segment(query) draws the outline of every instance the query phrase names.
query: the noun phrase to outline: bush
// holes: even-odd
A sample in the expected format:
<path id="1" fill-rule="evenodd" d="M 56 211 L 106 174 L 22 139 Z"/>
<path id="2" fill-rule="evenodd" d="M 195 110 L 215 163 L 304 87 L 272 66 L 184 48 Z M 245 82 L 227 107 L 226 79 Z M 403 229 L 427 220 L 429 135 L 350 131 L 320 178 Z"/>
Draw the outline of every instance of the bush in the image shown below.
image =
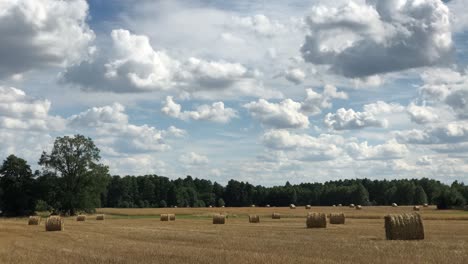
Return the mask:
<path id="1" fill-rule="evenodd" d="M 35 211 L 39 212 L 50 211 L 51 211 L 52 208 L 43 200 L 38 200 L 35 207 Z"/>
<path id="2" fill-rule="evenodd" d="M 437 206 L 438 209 L 462 208 L 466 203 L 466 201 L 462 195 L 456 190 L 452 188 L 446 188 L 441 192 L 439 196 L 435 198 L 435 202 Z"/>

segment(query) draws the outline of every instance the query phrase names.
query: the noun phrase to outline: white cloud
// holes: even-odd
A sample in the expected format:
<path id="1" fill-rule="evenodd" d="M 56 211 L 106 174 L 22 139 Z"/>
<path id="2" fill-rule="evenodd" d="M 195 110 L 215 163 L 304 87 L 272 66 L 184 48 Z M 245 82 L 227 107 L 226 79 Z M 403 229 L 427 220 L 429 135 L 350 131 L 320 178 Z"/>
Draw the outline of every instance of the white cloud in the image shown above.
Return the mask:
<path id="1" fill-rule="evenodd" d="M 51 104 L 49 100 L 38 100 L 31 98 L 23 91 L 17 88 L 0 86 L 0 128 L 24 130 L 57 130 L 64 127 L 64 120 L 59 117 L 49 115 L 49 112 Z"/>
<path id="2" fill-rule="evenodd" d="M 352 109 L 347 110 L 343 108 L 338 109 L 335 113 L 328 113 L 325 117 L 324 122 L 328 127 L 336 130 L 340 130 L 361 129 L 367 127 L 380 127 L 385 128 L 388 124 L 388 120 L 383 117 L 384 116 L 390 114 L 401 112 L 404 110 L 404 107 L 398 104 L 392 103 L 389 104 L 380 100 L 375 103 L 363 105 L 364 112 L 356 112 Z"/>
<path id="3" fill-rule="evenodd" d="M 295 134 L 285 130 L 271 130 L 264 133 L 262 137 L 263 144 L 267 147 L 274 150 L 281 150 L 294 151 L 292 157 L 293 159 L 313 161 L 334 159 L 342 154 L 342 150 L 340 146 L 344 144 L 344 140 L 341 136 L 325 134 L 315 137 L 305 134 Z"/>
<path id="4" fill-rule="evenodd" d="M 386 127 L 388 124 L 387 120 L 377 119 L 372 113 L 366 112 L 356 112 L 352 109 L 349 109 L 339 108 L 335 114 L 329 113 L 325 116 L 324 122 L 328 127 L 333 129 L 338 130 L 359 129 L 367 127 Z"/>
<path id="5" fill-rule="evenodd" d="M 56 0 L 40 0 L 32 1 L 2 0 L 0 4 L 0 35 L 2 39 L 0 43 L 0 78 L 24 72 L 33 69 L 40 69 L 45 66 L 63 66 L 79 62 L 87 57 L 92 50 L 89 45 L 94 39 L 94 32 L 87 26 L 88 5 L 85 0 L 60 1 Z"/>
<path id="6" fill-rule="evenodd" d="M 335 86 L 330 85 L 326 85 L 324 88 L 322 94 L 318 93 L 311 89 L 306 89 L 307 96 L 303 103 L 302 102 L 301 110 L 306 113 L 312 115 L 316 115 L 321 113 L 322 109 L 331 108 L 332 106 L 331 99 L 347 99 L 348 95 L 344 92 L 338 92 Z"/>
<path id="7" fill-rule="evenodd" d="M 306 78 L 306 74 L 301 69 L 297 68 L 293 68 L 286 71 L 285 70 L 284 76 L 287 80 L 297 85 L 302 83 L 305 79 Z"/>
<path id="8" fill-rule="evenodd" d="M 468 118 L 468 75 L 464 72 L 460 72 L 450 69 L 442 69 L 431 69 L 424 72 L 421 77 L 424 83 L 420 88 L 421 100 L 426 101 L 430 104 L 437 106 L 440 104 L 444 104 L 449 107 L 458 118 L 463 119 Z"/>
<path id="9" fill-rule="evenodd" d="M 424 124 L 437 122 L 439 120 L 439 116 L 436 114 L 436 110 L 434 108 L 426 106 L 418 106 L 412 103 L 407 108 L 407 112 L 409 115 L 412 121 L 419 124 Z"/>
<path id="10" fill-rule="evenodd" d="M 230 23 L 225 26 L 228 28 L 240 28 L 258 35 L 265 37 L 271 37 L 275 35 L 280 34 L 286 32 L 287 26 L 282 24 L 281 22 L 272 20 L 268 17 L 262 14 L 255 14 L 257 15 L 243 17 L 235 16 L 232 17 Z"/>
<path id="11" fill-rule="evenodd" d="M 360 5 L 352 1 L 337 7 L 329 7 L 322 5 L 314 6 L 306 20 L 310 33 L 307 37 L 301 51 L 305 60 L 312 63 L 329 65 L 332 72 L 353 78 L 398 71 L 414 68 L 449 63 L 451 58 L 453 47 L 451 32 L 449 9 L 439 0 L 401 0 L 384 1 L 370 0 Z"/>
<path id="12" fill-rule="evenodd" d="M 440 144 L 457 143 L 464 142 L 468 141 L 468 123 L 465 121 L 458 122 L 452 122 L 442 125 L 435 126 L 427 128 L 423 130 L 419 130 L 415 129 L 407 131 L 397 132 L 396 135 L 399 141 L 408 143 L 413 144 Z"/>
<path id="13" fill-rule="evenodd" d="M 179 159 L 183 164 L 191 166 L 205 165 L 208 164 L 209 160 L 206 156 L 201 155 L 194 152 L 189 152 L 191 153 L 183 154 Z"/>
<path id="14" fill-rule="evenodd" d="M 191 119 L 194 120 L 202 120 L 220 123 L 228 123 L 233 118 L 237 118 L 237 113 L 234 109 L 230 108 L 225 108 L 223 102 L 216 102 L 211 105 L 201 105 L 197 107 L 195 111 L 181 111 L 181 105 L 176 103 L 171 96 L 167 96 L 161 111 L 165 114 L 178 119 L 187 120 Z"/>
<path id="15" fill-rule="evenodd" d="M 62 75 L 62 81 L 78 86 L 87 91 L 108 91 L 120 93 L 166 91 L 173 91 L 202 98 L 224 97 L 229 96 L 237 97 L 248 96 L 263 96 L 269 98 L 277 98 L 282 96 L 281 92 L 272 91 L 264 88 L 256 79 L 260 73 L 254 69 L 250 69 L 239 63 L 232 63 L 221 60 L 217 61 L 209 61 L 193 57 L 183 60 L 179 60 L 172 57 L 165 51 L 155 51 L 146 35 L 131 34 L 127 29 L 112 30 L 111 37 L 112 44 L 110 50 L 102 46 L 93 59 L 68 68 Z"/>
<path id="16" fill-rule="evenodd" d="M 253 117 L 261 121 L 263 125 L 269 126 L 275 128 L 308 128 L 309 124 L 309 121 L 307 116 L 300 112 L 302 107 L 301 103 L 294 101 L 290 99 L 286 99 L 278 103 L 271 103 L 263 99 L 259 99 L 256 103 L 255 101 L 244 105 L 244 106 L 250 113 Z"/>
<path id="17" fill-rule="evenodd" d="M 70 127 L 84 131 L 88 134 L 92 134 L 96 142 L 103 147 L 103 151 L 110 155 L 119 155 L 123 153 L 162 151 L 170 149 L 166 141 L 167 137 L 173 135 L 177 137 L 185 133 L 181 130 L 171 126 L 169 130 L 159 130 L 154 127 L 146 125 L 134 125 L 128 122 L 128 116 L 125 112 L 125 107 L 115 102 L 112 106 L 94 107 L 76 115 L 71 116 L 68 120 Z"/>
<path id="18" fill-rule="evenodd" d="M 350 156 L 357 160 L 380 160 L 397 159 L 405 157 L 409 152 L 409 151 L 405 145 L 399 143 L 395 140 L 391 140 L 383 144 L 373 146 L 369 146 L 367 141 L 360 143 L 356 143 L 354 142 L 347 144 L 347 150 Z"/>

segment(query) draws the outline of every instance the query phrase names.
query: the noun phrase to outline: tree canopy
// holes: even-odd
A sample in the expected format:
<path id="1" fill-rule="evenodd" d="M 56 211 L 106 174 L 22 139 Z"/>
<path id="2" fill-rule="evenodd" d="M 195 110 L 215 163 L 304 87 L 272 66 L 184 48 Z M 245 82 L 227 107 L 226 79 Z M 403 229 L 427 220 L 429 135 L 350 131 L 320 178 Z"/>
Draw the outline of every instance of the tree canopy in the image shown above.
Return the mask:
<path id="1" fill-rule="evenodd" d="M 42 152 L 39 162 L 43 169 L 33 174 L 30 167 L 25 160 L 12 155 L 5 160 L 0 168 L 0 209 L 4 215 L 11 216 L 32 214 L 36 210 L 52 210 L 60 213 L 72 215 L 79 211 L 92 211 L 97 207 L 123 207 L 127 208 L 144 207 L 167 207 L 242 206 L 258 205 L 287 206 L 292 203 L 298 205 L 318 205 L 329 206 L 335 204 L 388 205 L 395 203 L 402 205 L 409 205 L 429 203 L 438 205 L 439 209 L 458 208 L 465 206 L 468 199 L 468 186 L 457 181 L 449 185 L 429 178 L 388 180 L 347 179 L 317 183 L 292 184 L 288 181 L 282 186 L 266 187 L 232 179 L 225 186 L 209 180 L 189 177 L 174 179 L 156 175 L 130 176 L 110 176 L 108 167 L 100 163 L 100 152 L 91 139 L 80 135 L 57 137 L 50 153 Z"/>

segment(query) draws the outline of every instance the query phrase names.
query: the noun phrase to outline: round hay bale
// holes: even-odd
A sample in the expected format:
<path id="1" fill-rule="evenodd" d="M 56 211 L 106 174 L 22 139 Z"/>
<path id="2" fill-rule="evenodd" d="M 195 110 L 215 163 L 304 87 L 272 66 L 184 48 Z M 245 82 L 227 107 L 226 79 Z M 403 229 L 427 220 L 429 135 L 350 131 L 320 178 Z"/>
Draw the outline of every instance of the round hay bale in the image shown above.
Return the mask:
<path id="1" fill-rule="evenodd" d="M 336 205 L 332 205 L 332 207 L 336 207 Z"/>
<path id="2" fill-rule="evenodd" d="M 213 224 L 225 224 L 226 216 L 221 214 L 217 214 L 213 215 Z"/>
<path id="3" fill-rule="evenodd" d="M 329 218 L 330 224 L 345 224 L 345 217 L 344 213 L 331 213 L 330 216 L 330 220 Z"/>
<path id="4" fill-rule="evenodd" d="M 356 206 L 354 204 L 350 204 L 349 207 L 350 208 L 354 208 Z"/>
<path id="5" fill-rule="evenodd" d="M 306 208 L 307 209 L 311 209 L 311 205 L 306 205 L 305 209 Z"/>
<path id="6" fill-rule="evenodd" d="M 429 206 L 426 202 L 425 204 L 424 202 L 423 207 L 428 207 Z"/>
<path id="7" fill-rule="evenodd" d="M 361 205 L 357 205 L 356 208 L 356 210 L 362 210 L 362 206 Z"/>
<path id="8" fill-rule="evenodd" d="M 209 205 L 209 208 L 213 208 L 213 206 L 211 205 Z"/>
<path id="9" fill-rule="evenodd" d="M 326 228 L 327 221 L 326 219 L 326 215 L 323 213 L 310 213 L 307 215 L 306 224 L 307 228 Z"/>
<path id="10" fill-rule="evenodd" d="M 290 204 L 289 208 L 290 206 L 290 209 L 296 209 L 296 206 L 294 204 Z"/>
<path id="11" fill-rule="evenodd" d="M 176 219 L 176 218 L 175 214 L 169 214 L 169 220 L 171 221 L 175 221 Z"/>
<path id="12" fill-rule="evenodd" d="M 342 205 L 343 204 L 338 204 L 338 207 L 341 207 Z"/>
<path id="13" fill-rule="evenodd" d="M 260 223 L 260 219 L 258 215 L 249 215 L 249 223 Z"/>
<path id="14" fill-rule="evenodd" d="M 86 215 L 79 215 L 76 217 L 76 221 L 86 221 Z"/>
<path id="15" fill-rule="evenodd" d="M 64 229 L 64 223 L 63 219 L 59 216 L 52 216 L 48 217 L 45 223 L 45 230 L 48 231 L 63 231 Z"/>
<path id="16" fill-rule="evenodd" d="M 161 214 L 160 217 L 160 221 L 169 221 L 169 214 Z"/>
<path id="17" fill-rule="evenodd" d="M 105 215 L 104 214 L 100 214 L 96 216 L 96 220 L 97 220 L 101 221 L 105 219 Z"/>
<path id="18" fill-rule="evenodd" d="M 39 225 L 41 221 L 41 217 L 39 216 L 30 216 L 28 220 L 28 225 Z"/>
<path id="19" fill-rule="evenodd" d="M 270 207 L 269 203 L 268 205 L 267 203 L 266 207 Z"/>
<path id="20" fill-rule="evenodd" d="M 392 203 L 392 207 L 397 207 L 399 206 L 395 203 Z"/>
<path id="21" fill-rule="evenodd" d="M 253 203 L 251 206 L 252 207 L 256 207 Z"/>
<path id="22" fill-rule="evenodd" d="M 413 206 L 413 210 L 416 211 L 420 211 L 420 207 L 418 206 Z"/>
<path id="23" fill-rule="evenodd" d="M 280 219 L 281 217 L 282 216 L 278 213 L 272 213 L 272 219 Z"/>
<path id="24" fill-rule="evenodd" d="M 421 216 L 417 213 L 410 213 L 408 214 L 398 214 L 388 215 L 384 217 L 385 223 L 386 240 L 424 240 L 424 229 L 423 222 Z"/>
<path id="25" fill-rule="evenodd" d="M 174 208 L 179 208 L 176 206 L 174 206 Z"/>
<path id="26" fill-rule="evenodd" d="M 222 207 L 221 205 L 221 208 L 225 208 L 224 204 Z"/>

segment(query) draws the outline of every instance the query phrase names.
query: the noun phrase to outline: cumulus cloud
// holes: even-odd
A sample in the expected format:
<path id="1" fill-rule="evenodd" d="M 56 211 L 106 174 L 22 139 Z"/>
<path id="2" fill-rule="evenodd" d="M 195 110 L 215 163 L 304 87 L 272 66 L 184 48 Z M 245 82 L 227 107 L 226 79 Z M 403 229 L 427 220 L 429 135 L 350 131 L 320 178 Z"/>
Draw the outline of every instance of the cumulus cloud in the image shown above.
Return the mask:
<path id="1" fill-rule="evenodd" d="M 237 118 L 237 113 L 234 109 L 230 108 L 225 108 L 223 102 L 216 102 L 211 105 L 202 105 L 197 107 L 195 111 L 181 111 L 181 105 L 176 103 L 171 96 L 167 96 L 161 111 L 165 114 L 172 117 L 184 120 L 202 120 L 214 122 L 219 123 L 228 123 L 233 118 Z"/>
<path id="2" fill-rule="evenodd" d="M 287 80 L 297 85 L 302 83 L 305 79 L 306 78 L 306 74 L 301 69 L 297 68 L 293 68 L 286 71 L 285 70 L 284 76 Z"/>
<path id="3" fill-rule="evenodd" d="M 364 105 L 364 112 L 356 112 L 352 109 L 347 110 L 343 108 L 338 109 L 335 113 L 328 113 L 325 117 L 324 122 L 328 127 L 336 130 L 340 130 L 361 129 L 367 127 L 387 127 L 388 123 L 388 120 L 378 115 L 395 113 L 403 111 L 404 107 L 398 104 L 389 104 L 382 101 L 378 101 L 378 102 L 371 104 Z"/>
<path id="4" fill-rule="evenodd" d="M 264 125 L 275 128 L 308 128 L 309 124 L 309 121 L 307 116 L 301 112 L 301 103 L 294 101 L 290 99 L 286 99 L 278 103 L 271 103 L 263 99 L 259 99 L 256 103 L 255 101 L 245 104 L 244 106 L 250 113 L 253 117 L 261 121 Z"/>
<path id="5" fill-rule="evenodd" d="M 322 109 L 331 108 L 332 106 L 331 99 L 347 99 L 348 95 L 345 92 L 337 91 L 336 87 L 331 85 L 326 85 L 324 88 L 322 94 L 318 93 L 311 89 L 306 89 L 307 94 L 305 99 L 301 106 L 301 111 L 302 111 L 310 115 L 316 115 L 321 113 Z"/>
<path id="6" fill-rule="evenodd" d="M 230 20 L 226 25 L 227 28 L 234 29 L 238 28 L 264 37 L 271 37 L 278 34 L 283 33 L 287 30 L 287 26 L 278 21 L 273 20 L 266 16 L 262 14 L 258 14 L 251 16 L 246 16 L 242 17 L 238 16 L 232 16 Z"/>
<path id="7" fill-rule="evenodd" d="M 353 78 L 357 78 L 427 66 L 446 65 L 451 61 L 453 50 L 449 9 L 441 0 L 398 0 L 384 1 L 370 0 L 360 5 L 352 1 L 337 7 L 329 7 L 322 5 L 315 5 L 306 20 L 310 33 L 306 38 L 301 50 L 303 57 L 309 63 L 329 65 L 332 72 Z"/>
<path id="8" fill-rule="evenodd" d="M 468 76 L 466 73 L 457 71 L 450 69 L 442 69 L 433 69 L 425 71 L 421 76 L 424 83 L 420 88 L 421 98 L 424 101 L 436 105 L 441 103 L 447 105 L 460 119 L 464 119 L 468 118 Z"/>
<path id="9" fill-rule="evenodd" d="M 184 164 L 187 165 L 192 166 L 203 165 L 208 164 L 209 160 L 206 156 L 198 154 L 194 152 L 190 152 L 181 156 L 179 160 Z"/>
<path id="10" fill-rule="evenodd" d="M 396 134 L 397 138 L 400 142 L 404 142 L 414 144 L 445 144 L 465 142 L 468 141 L 468 124 L 465 120 L 460 122 L 451 122 L 447 124 L 437 126 L 429 127 L 423 130 L 413 129 L 413 130 L 398 132 Z"/>
<path id="11" fill-rule="evenodd" d="M 0 78 L 24 72 L 33 69 L 39 69 L 45 66 L 64 66 L 79 62 L 87 57 L 94 50 L 90 46 L 95 36 L 93 31 L 88 27 L 86 20 L 88 13 L 88 3 L 84 0 L 60 1 L 54 0 L 19 1 L 15 0 L 3 0 L 0 4 L 0 34 L 2 38 L 0 45 Z"/>
<path id="12" fill-rule="evenodd" d="M 124 29 L 118 29 L 111 32 L 112 45 L 109 50 L 102 47 L 94 58 L 77 65 L 68 68 L 62 74 L 62 81 L 78 86 L 87 91 L 107 91 L 119 93 L 165 91 L 169 90 L 205 98 L 212 94 L 244 96 L 256 96 L 263 95 L 267 97 L 281 97 L 281 93 L 265 89 L 255 78 L 261 73 L 253 69 L 249 69 L 242 64 L 223 61 L 210 61 L 192 57 L 184 60 L 179 60 L 172 57 L 165 51 L 158 51 L 154 50 L 147 35 L 135 35 Z"/>
<path id="13" fill-rule="evenodd" d="M 50 116 L 49 112 L 51 104 L 49 100 L 37 100 L 26 95 L 25 91 L 12 87 L 8 87 L 0 86 L 0 128 L 26 130 L 55 130 L 62 129 L 65 123 L 62 118 L 55 116 Z"/>
<path id="14" fill-rule="evenodd" d="M 373 146 L 369 146 L 367 141 L 360 143 L 356 143 L 354 142 L 347 144 L 347 150 L 350 156 L 357 160 L 379 160 L 398 159 L 402 158 L 407 155 L 409 151 L 406 146 L 406 145 L 398 143 L 396 140 L 391 140 L 383 144 Z"/>
<path id="15" fill-rule="evenodd" d="M 266 147 L 276 150 L 281 150 L 296 151 L 295 158 L 302 160 L 307 160 L 311 161 L 316 160 L 327 160 L 334 159 L 342 154 L 342 150 L 339 146 L 344 144 L 344 140 L 341 136 L 325 134 L 315 137 L 305 134 L 298 134 L 292 133 L 286 130 L 271 130 L 264 133 L 261 140 Z"/>
<path id="16" fill-rule="evenodd" d="M 420 124 L 433 123 L 438 121 L 440 117 L 436 114 L 436 110 L 434 108 L 426 106 L 418 106 L 412 103 L 407 108 L 407 112 L 413 122 Z"/>
<path id="17" fill-rule="evenodd" d="M 182 130 L 172 127 L 167 130 L 159 130 L 154 127 L 146 125 L 134 125 L 128 122 L 128 116 L 125 112 L 125 107 L 117 102 L 112 105 L 100 107 L 94 107 L 76 115 L 71 116 L 67 119 L 70 127 L 79 130 L 87 131 L 87 134 L 92 134 L 95 140 L 107 155 L 119 155 L 123 153 L 162 151 L 170 149 L 170 146 L 166 143 L 166 138 L 171 135 L 180 136 L 184 134 Z"/>

